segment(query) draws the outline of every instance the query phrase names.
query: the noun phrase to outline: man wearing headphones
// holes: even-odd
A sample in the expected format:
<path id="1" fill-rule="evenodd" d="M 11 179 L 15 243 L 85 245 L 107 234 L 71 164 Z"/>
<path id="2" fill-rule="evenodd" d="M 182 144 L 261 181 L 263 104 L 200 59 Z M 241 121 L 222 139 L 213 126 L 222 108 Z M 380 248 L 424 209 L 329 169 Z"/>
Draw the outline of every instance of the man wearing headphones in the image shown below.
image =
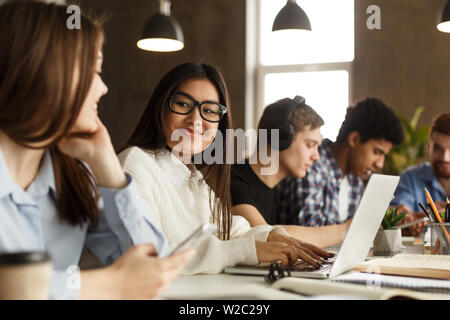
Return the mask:
<path id="1" fill-rule="evenodd" d="M 385 156 L 393 146 L 402 142 L 404 137 L 402 126 L 400 121 L 391 109 L 378 99 L 368 98 L 347 109 L 346 116 L 335 142 L 325 139 L 319 147 L 320 160 L 316 162 L 308 172 L 305 178 L 289 177 L 279 184 L 280 200 L 279 214 L 281 219 L 280 223 L 313 226 L 335 225 L 350 220 L 353 216 L 364 190 L 363 178 L 368 178 L 372 172 L 381 170 L 384 163 Z"/>
<path id="2" fill-rule="evenodd" d="M 267 130 L 267 136 L 272 138 L 272 130 L 279 130 L 279 141 L 271 141 L 263 147 L 271 160 L 278 159 L 278 170 L 268 175 L 266 169 L 272 165 L 261 159 L 261 149 L 257 150 L 257 156 L 249 159 L 256 159 L 255 163 L 245 160 L 245 164 L 233 164 L 231 171 L 231 183 L 232 213 L 246 218 L 252 226 L 266 224 L 277 225 L 282 219 L 278 210 L 279 196 L 276 186 L 287 176 L 298 178 L 304 177 L 307 171 L 319 158 L 318 147 L 322 140 L 320 128 L 324 123 L 323 119 L 309 106 L 305 104 L 305 99 L 297 95 L 294 99 L 284 98 L 266 107 L 258 126 L 258 133 L 263 129 Z M 295 225 L 286 225 L 282 226 L 290 235 L 323 248 L 343 242 L 349 223 L 313 228 Z"/>

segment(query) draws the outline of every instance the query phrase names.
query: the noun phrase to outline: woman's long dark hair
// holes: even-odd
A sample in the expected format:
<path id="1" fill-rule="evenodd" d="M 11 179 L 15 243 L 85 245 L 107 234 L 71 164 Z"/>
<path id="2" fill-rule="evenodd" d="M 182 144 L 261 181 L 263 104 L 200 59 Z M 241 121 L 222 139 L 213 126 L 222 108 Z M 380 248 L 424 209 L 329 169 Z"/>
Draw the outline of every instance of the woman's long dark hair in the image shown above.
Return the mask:
<path id="1" fill-rule="evenodd" d="M 52 158 L 55 179 L 56 195 L 56 204 L 60 220 L 66 221 L 72 225 L 82 225 L 89 220 L 94 226 L 98 220 L 98 195 L 93 177 L 82 162 L 64 155 L 57 147 L 57 143 L 68 134 L 76 120 L 89 90 L 94 76 L 97 59 L 103 40 L 102 28 L 85 17 L 81 15 L 81 29 L 68 30 L 66 22 L 68 18 L 67 7 L 59 5 L 34 1 L 6 2 L 0 6 L 0 128 L 11 140 L 24 147 L 31 148 L 33 143 L 49 141 L 48 145 L 38 148 L 48 148 Z"/>
<path id="2" fill-rule="evenodd" d="M 220 103 L 226 106 L 228 110 L 224 117 L 220 120 L 218 131 L 220 131 L 224 140 L 223 147 L 223 161 L 209 165 L 205 164 L 196 166 L 203 172 L 205 179 L 215 194 L 213 205 L 211 209 L 214 221 L 218 225 L 219 237 L 224 240 L 229 239 L 232 219 L 231 212 L 230 177 L 230 172 L 231 168 L 230 164 L 226 164 L 226 147 L 227 143 L 226 138 L 226 129 L 232 129 L 231 107 L 227 88 L 222 74 L 214 67 L 209 65 L 196 63 L 186 63 L 177 66 L 168 72 L 161 80 L 154 91 L 146 108 L 142 117 L 128 142 L 126 147 L 135 146 L 155 152 L 166 147 L 167 141 L 167 137 L 165 136 L 163 123 L 164 109 L 168 107 L 168 100 L 170 95 L 185 81 L 193 78 L 208 79 L 215 87 L 219 94 Z"/>

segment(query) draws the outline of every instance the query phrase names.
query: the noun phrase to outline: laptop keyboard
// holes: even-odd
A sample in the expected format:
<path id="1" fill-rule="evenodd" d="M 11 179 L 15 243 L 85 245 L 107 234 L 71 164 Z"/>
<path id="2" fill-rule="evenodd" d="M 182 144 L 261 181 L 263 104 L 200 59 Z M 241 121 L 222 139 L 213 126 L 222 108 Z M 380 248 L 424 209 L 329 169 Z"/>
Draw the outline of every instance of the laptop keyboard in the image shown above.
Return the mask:
<path id="1" fill-rule="evenodd" d="M 302 260 L 299 260 L 290 267 L 290 271 L 315 272 L 313 273 L 328 273 L 331 271 L 333 264 L 335 260 L 335 257 L 328 259 L 325 263 L 318 268 L 314 267 L 307 263 Z"/>
<path id="2" fill-rule="evenodd" d="M 332 268 L 333 264 L 326 264 L 322 265 L 319 269 L 316 269 L 310 272 L 321 273 L 330 273 Z"/>

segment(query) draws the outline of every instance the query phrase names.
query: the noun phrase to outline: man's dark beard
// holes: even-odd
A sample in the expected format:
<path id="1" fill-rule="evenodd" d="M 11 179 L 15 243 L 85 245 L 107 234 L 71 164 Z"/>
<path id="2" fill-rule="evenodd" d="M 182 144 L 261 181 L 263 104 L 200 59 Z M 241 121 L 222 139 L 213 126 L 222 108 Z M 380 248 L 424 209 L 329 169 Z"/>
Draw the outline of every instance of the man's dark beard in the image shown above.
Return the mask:
<path id="1" fill-rule="evenodd" d="M 441 164 L 445 163 L 447 162 L 438 161 L 437 162 L 433 162 L 432 165 L 434 172 L 437 178 L 450 179 L 450 173 L 448 174 L 446 174 L 440 171 L 439 166 Z"/>

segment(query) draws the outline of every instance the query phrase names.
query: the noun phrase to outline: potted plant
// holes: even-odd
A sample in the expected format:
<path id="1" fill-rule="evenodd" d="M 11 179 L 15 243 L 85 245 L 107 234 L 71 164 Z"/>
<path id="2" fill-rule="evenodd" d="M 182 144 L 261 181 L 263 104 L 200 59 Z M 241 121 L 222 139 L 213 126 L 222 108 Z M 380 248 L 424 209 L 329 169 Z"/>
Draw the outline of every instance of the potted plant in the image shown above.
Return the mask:
<path id="1" fill-rule="evenodd" d="M 426 157 L 427 146 L 429 139 L 429 126 L 427 125 L 418 128 L 418 123 L 422 114 L 425 110 L 425 106 L 418 106 L 415 110 L 413 117 L 409 120 L 400 114 L 399 117 L 404 128 L 404 136 L 405 138 L 402 144 L 394 146 L 386 156 L 383 171 L 385 174 L 398 175 L 409 166 L 417 164 L 423 161 Z"/>
<path id="2" fill-rule="evenodd" d="M 382 222 L 382 229 L 379 229 L 377 233 L 373 242 L 374 255 L 378 255 L 389 256 L 401 252 L 402 246 L 402 241 L 401 230 L 394 227 L 404 218 L 406 214 L 405 212 L 397 213 L 397 208 L 387 208 L 387 209 Z"/>

